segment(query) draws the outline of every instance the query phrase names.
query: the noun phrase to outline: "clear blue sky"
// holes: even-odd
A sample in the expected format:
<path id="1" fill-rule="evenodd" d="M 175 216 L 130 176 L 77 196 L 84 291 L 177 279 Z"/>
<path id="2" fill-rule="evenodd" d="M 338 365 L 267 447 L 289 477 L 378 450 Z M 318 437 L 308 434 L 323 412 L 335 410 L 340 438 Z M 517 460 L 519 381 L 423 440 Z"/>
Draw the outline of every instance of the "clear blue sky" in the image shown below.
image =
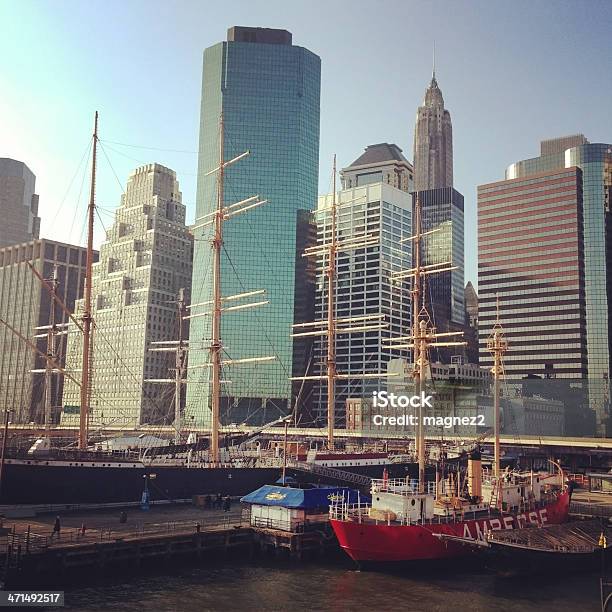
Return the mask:
<path id="1" fill-rule="evenodd" d="M 224 39 L 229 25 L 284 27 L 293 33 L 294 43 L 309 48 L 322 58 L 320 190 L 325 192 L 330 183 L 331 155 L 337 152 L 340 166 L 352 162 L 366 145 L 384 141 L 397 143 L 411 160 L 415 112 L 430 78 L 432 43 L 435 37 L 438 79 L 454 126 L 455 186 L 466 198 L 466 280 L 476 280 L 476 185 L 501 179 L 507 164 L 538 154 L 540 139 L 582 131 L 593 142 L 612 142 L 612 1 L 560 0 L 409 1 L 391 0 L 230 1 L 148 0 L 63 1 L 0 0 L 0 155 L 25 161 L 37 176 L 43 236 L 81 243 L 88 178 L 79 199 L 82 171 L 68 189 L 90 137 L 94 109 L 101 111 L 101 139 L 135 145 L 190 151 L 178 153 L 106 144 L 106 151 L 122 185 L 133 167 L 156 160 L 176 170 L 191 220 L 194 208 L 202 49 Z M 102 208 L 112 210 L 119 203 L 120 186 L 102 153 L 97 198 Z M 104 223 L 110 223 L 110 213 L 102 211 Z"/>

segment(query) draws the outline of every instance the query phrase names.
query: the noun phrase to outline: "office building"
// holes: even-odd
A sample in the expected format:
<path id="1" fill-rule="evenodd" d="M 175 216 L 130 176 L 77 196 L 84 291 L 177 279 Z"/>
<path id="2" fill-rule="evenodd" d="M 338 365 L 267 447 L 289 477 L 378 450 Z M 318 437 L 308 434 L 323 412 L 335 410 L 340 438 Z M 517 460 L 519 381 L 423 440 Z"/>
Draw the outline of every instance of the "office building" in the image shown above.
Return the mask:
<path id="1" fill-rule="evenodd" d="M 426 91 L 423 104 L 417 111 L 414 139 L 414 191 L 421 191 L 453 187 L 453 155 L 452 124 L 449 111 L 444 108 L 444 100 L 436 79 L 434 70 L 430 84 Z"/>
<path id="2" fill-rule="evenodd" d="M 425 279 L 425 298 L 428 303 L 433 321 L 439 331 L 454 330 L 454 326 L 463 326 L 465 318 L 464 289 L 464 196 L 451 187 L 415 192 L 414 197 L 419 199 L 421 203 L 423 232 L 433 232 L 423 238 L 422 246 L 423 262 L 425 266 L 449 262 L 455 269 L 429 275 Z"/>
<path id="3" fill-rule="evenodd" d="M 387 362 L 394 357 L 407 356 L 407 351 L 390 350 L 384 346 L 385 339 L 410 334 L 410 294 L 408 281 L 394 279 L 393 274 L 411 267 L 411 243 L 400 241 L 411 235 L 412 200 L 410 194 L 386 183 L 378 182 L 345 189 L 338 193 L 337 224 L 338 241 L 343 241 L 367 235 L 377 241 L 371 246 L 338 252 L 336 263 L 335 316 L 339 318 L 382 315 L 385 328 L 338 335 L 336 339 L 336 371 L 343 374 L 369 374 L 387 371 Z M 372 391 L 386 388 L 386 379 L 356 379 L 339 379 L 336 384 L 336 426 L 344 426 L 346 398 L 371 398 Z M 331 209 L 333 194 L 319 197 L 316 215 L 319 245 L 327 244 L 331 237 Z M 320 256 L 317 261 L 316 320 L 324 320 L 327 316 L 328 284 L 325 274 L 325 256 Z M 327 383 L 323 381 L 315 385 L 313 402 L 318 424 L 324 425 L 327 419 Z M 315 340 L 314 375 L 323 375 L 326 370 L 327 338 Z"/>
<path id="4" fill-rule="evenodd" d="M 174 422 L 174 384 L 147 381 L 173 378 L 175 359 L 174 353 L 152 351 L 156 342 L 177 340 L 178 336 L 178 312 L 176 301 L 180 288 L 185 289 L 188 301 L 191 275 L 192 239 L 185 224 L 185 207 L 181 202 L 181 194 L 175 172 L 155 162 L 138 168 L 130 176 L 113 224 L 101 246 L 99 260 L 94 266 L 92 278 L 94 298 L 92 312 L 94 324 L 92 358 L 90 418 L 92 426 L 112 425 L 135 428 L 142 424 L 169 424 Z M 80 387 L 68 380 L 64 391 L 62 425 L 76 425 L 80 410 Z M 69 334 L 67 367 L 80 372 L 82 357 L 82 337 L 76 334 Z M 76 315 L 82 314 L 83 300 L 76 303 Z"/>
<path id="5" fill-rule="evenodd" d="M 414 184 L 414 170 L 412 165 L 404 156 L 401 149 L 396 144 L 380 143 L 367 146 L 363 154 L 350 165 L 341 171 L 341 180 L 343 189 L 348 189 L 372 183 L 384 183 L 406 192 L 412 192 Z"/>
<path id="6" fill-rule="evenodd" d="M 298 250 L 302 211 L 312 211 L 316 204 L 318 180 L 320 85 L 320 58 L 307 49 L 292 44 L 292 34 L 286 31 L 262 28 L 234 27 L 229 29 L 227 40 L 204 50 L 203 66 L 196 224 L 214 210 L 217 200 L 216 174 L 207 174 L 219 166 L 220 117 L 223 113 L 225 159 L 229 160 L 248 150 L 248 156 L 226 169 L 224 185 L 224 204 L 229 205 L 255 195 L 267 200 L 266 204 L 229 220 L 224 224 L 223 251 L 221 266 L 221 293 L 226 297 L 264 288 L 268 302 L 265 306 L 225 313 L 222 318 L 221 331 L 224 359 L 234 360 L 255 357 L 275 357 L 274 361 L 250 363 L 224 368 L 221 392 L 221 419 L 225 422 L 266 422 L 290 411 L 292 390 L 290 376 L 296 371 L 293 367 L 294 345 L 291 337 L 292 327 L 305 313 L 295 313 L 296 297 L 307 273 Z M 209 369 L 210 317 L 193 318 L 191 327 L 190 380 L 186 411 L 202 426 L 210 424 Z M 211 227 L 195 230 L 193 281 L 193 303 L 205 304 L 212 299 L 212 272 Z"/>
<path id="7" fill-rule="evenodd" d="M 51 312 L 54 303 L 49 292 L 35 275 L 30 265 L 46 280 L 52 279 L 56 269 L 57 294 L 70 311 L 74 310 L 76 300 L 82 296 L 86 264 L 85 248 L 44 239 L 40 239 L 7 247 L 0 248 L 0 318 L 8 323 L 13 329 L 36 345 L 40 352 L 47 354 L 47 339 L 34 337 L 47 333 L 44 327 L 49 325 Z M 46 367 L 46 360 L 36 353 L 21 339 L 4 325 L 0 325 L 0 411 L 3 415 L 5 410 L 14 410 L 10 420 L 19 423 L 42 423 L 44 419 L 44 375 L 40 371 Z M 52 375 L 52 422 L 58 422 L 63 388 L 63 376 Z M 66 345 L 66 335 L 57 335 L 56 340 L 56 358 L 61 366 L 65 365 Z M 67 315 L 55 302 L 54 316 L 56 324 L 67 323 Z"/>
<path id="8" fill-rule="evenodd" d="M 0 216 L 2 220 L 0 224 L 0 248 L 31 241 L 39 237 L 40 221 L 38 214 L 38 197 L 35 193 L 35 176 L 23 162 L 7 158 L 0 158 Z"/>
<path id="9" fill-rule="evenodd" d="M 510 348 L 505 359 L 506 376 L 516 380 L 536 376 L 547 380 L 550 396 L 567 395 L 567 386 L 582 388 L 584 400 L 568 408 L 569 412 L 583 411 L 583 428 L 575 424 L 576 430 L 568 435 L 588 434 L 589 410 L 595 411 L 597 434 L 609 432 L 610 310 L 607 287 L 611 278 L 610 208 L 612 188 L 612 144 L 590 144 L 582 135 L 542 142 L 541 156 L 512 164 L 506 171 L 506 180 L 478 187 L 479 247 L 479 327 L 481 364 L 491 364 L 491 358 L 486 349 L 486 343 L 496 316 L 496 296 L 499 295 L 501 321 L 506 330 Z"/>

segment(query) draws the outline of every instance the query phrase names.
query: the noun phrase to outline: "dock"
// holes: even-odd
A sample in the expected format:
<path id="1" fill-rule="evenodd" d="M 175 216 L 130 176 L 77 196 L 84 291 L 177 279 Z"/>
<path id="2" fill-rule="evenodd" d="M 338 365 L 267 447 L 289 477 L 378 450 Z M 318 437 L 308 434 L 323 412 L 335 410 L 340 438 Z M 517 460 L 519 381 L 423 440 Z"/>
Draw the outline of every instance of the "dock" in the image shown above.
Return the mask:
<path id="1" fill-rule="evenodd" d="M 249 511 L 236 502 L 229 512 L 216 509 L 205 509 L 189 504 L 155 506 L 146 512 L 136 508 L 79 509 L 60 515 L 61 525 L 59 537 L 52 532 L 56 514 L 49 512 L 32 517 L 33 511 L 24 511 L 21 518 L 3 519 L 0 529 L 0 579 L 4 588 L 57 586 L 87 580 L 93 575 L 102 576 L 115 572 L 154 568 L 187 560 L 203 563 L 232 555 L 249 558 L 257 554 L 269 554 L 299 561 L 339 548 L 330 529 L 293 532 L 251 526 Z"/>
<path id="2" fill-rule="evenodd" d="M 217 510 L 206 510 L 190 505 L 158 507 L 145 512 L 129 508 L 123 511 L 127 516 L 123 523 L 119 509 L 94 511 L 80 511 L 60 516 L 61 524 L 60 535 L 53 534 L 54 514 L 14 520 L 4 520 L 0 533 L 0 564 L 2 571 L 2 581 L 5 586 L 41 586 L 67 583 L 95 569 L 98 574 L 174 561 L 184 558 L 202 559 L 228 555 L 237 551 L 251 553 L 253 545 L 252 531 L 243 517 L 243 509 L 238 505 L 228 512 Z"/>

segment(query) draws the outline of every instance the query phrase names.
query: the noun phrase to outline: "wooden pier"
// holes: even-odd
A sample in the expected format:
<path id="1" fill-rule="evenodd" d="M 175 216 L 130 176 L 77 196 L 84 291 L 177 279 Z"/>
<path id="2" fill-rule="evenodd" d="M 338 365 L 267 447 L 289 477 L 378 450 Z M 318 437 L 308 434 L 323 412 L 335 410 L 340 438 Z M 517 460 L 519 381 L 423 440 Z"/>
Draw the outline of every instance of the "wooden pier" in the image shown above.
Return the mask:
<path id="1" fill-rule="evenodd" d="M 218 562 L 219 558 L 237 556 L 251 558 L 257 553 L 298 560 L 314 557 L 338 548 L 337 542 L 328 526 L 296 533 L 277 529 L 250 527 L 248 512 L 238 506 L 228 513 L 183 505 L 173 508 L 161 508 L 147 512 L 137 512 L 128 508 L 129 518 L 122 524 L 118 511 L 79 512 L 62 516 L 60 535 L 53 534 L 54 514 L 6 521 L 0 528 L 0 578 L 4 588 L 55 586 L 90 580 L 94 575 L 98 578 L 117 572 L 162 567 L 185 560 Z"/>

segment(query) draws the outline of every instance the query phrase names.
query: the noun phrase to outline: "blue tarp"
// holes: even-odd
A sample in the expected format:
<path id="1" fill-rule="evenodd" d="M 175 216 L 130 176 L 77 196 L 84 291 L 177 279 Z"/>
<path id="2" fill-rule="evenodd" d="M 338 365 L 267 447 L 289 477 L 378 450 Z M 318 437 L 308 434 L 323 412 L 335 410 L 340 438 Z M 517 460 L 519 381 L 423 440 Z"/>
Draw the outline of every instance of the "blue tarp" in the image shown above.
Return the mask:
<path id="1" fill-rule="evenodd" d="M 307 509 L 328 508 L 335 496 L 343 497 L 349 503 L 357 503 L 359 499 L 362 503 L 370 501 L 368 497 L 362 495 L 358 496 L 358 491 L 346 488 L 323 488 L 301 489 L 289 487 L 282 487 L 271 485 L 265 485 L 241 498 L 241 502 L 260 505 Z"/>

